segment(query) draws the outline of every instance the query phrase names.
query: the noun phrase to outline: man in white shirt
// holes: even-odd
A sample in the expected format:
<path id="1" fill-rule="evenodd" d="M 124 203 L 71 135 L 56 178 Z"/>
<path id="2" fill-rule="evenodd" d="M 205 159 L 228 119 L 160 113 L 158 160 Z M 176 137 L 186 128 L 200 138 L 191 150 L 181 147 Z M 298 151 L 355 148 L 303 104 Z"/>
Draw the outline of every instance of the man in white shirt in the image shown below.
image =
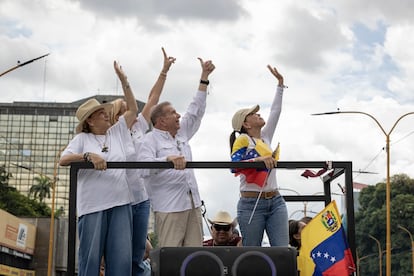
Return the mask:
<path id="1" fill-rule="evenodd" d="M 154 126 L 153 130 L 145 135 L 142 141 L 138 156 L 138 159 L 145 162 L 150 161 L 169 161 L 173 163 L 175 169 L 142 169 L 142 175 L 155 215 L 155 227 L 160 247 L 202 246 L 203 237 L 201 211 L 200 212 L 201 201 L 193 169 L 186 169 L 186 161 L 192 161 L 191 149 L 188 142 L 198 130 L 205 112 L 207 87 L 209 83 L 208 77 L 216 67 L 210 60 L 205 62 L 199 57 L 202 70 L 198 91 L 180 122 L 181 116 L 168 101 L 156 105 L 151 114 L 151 120 Z"/>

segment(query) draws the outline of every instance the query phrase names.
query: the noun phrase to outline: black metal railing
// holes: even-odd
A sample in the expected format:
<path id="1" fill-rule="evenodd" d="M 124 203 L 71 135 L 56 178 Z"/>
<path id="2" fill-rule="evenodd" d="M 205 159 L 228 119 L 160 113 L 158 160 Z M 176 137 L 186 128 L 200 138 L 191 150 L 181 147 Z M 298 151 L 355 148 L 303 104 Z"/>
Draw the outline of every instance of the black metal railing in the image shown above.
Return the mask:
<path id="1" fill-rule="evenodd" d="M 69 208 L 68 245 L 67 275 L 71 276 L 75 274 L 76 235 L 76 227 L 77 223 L 76 216 L 76 210 L 77 178 L 79 169 L 93 169 L 93 164 L 84 162 L 75 162 L 71 164 L 70 175 Z M 343 174 L 345 178 L 345 187 L 346 191 L 353 191 L 352 167 L 352 162 L 349 161 L 341 162 L 332 161 L 329 165 L 333 172 L 323 177 L 324 195 L 287 195 L 283 198 L 288 202 L 301 202 L 305 201 L 324 202 L 325 206 L 331 202 L 331 190 L 330 185 L 332 181 Z M 219 161 L 209 162 L 194 162 L 186 162 L 186 168 L 201 169 L 220 169 L 243 168 L 264 168 L 264 162 L 223 162 Z M 356 259 L 355 229 L 353 192 L 349 192 L 345 194 L 346 202 L 347 234 L 348 242 L 355 261 Z M 155 169 L 166 168 L 164 169 L 173 168 L 172 162 L 107 162 L 107 169 L 135 169 L 150 168 Z M 327 162 L 323 161 L 277 161 L 277 169 L 296 169 L 327 168 Z"/>

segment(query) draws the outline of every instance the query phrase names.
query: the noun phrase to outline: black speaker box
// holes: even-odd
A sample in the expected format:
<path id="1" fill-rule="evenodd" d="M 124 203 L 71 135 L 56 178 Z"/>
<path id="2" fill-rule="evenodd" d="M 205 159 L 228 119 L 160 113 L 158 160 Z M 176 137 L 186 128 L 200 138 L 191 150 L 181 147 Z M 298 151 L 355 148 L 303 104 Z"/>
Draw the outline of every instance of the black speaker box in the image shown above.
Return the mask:
<path id="1" fill-rule="evenodd" d="M 294 276 L 298 275 L 297 268 L 297 252 L 295 248 L 289 247 L 221 247 L 166 247 L 155 249 L 150 252 L 152 271 L 152 276 L 219 276 L 223 275 L 242 276 Z"/>

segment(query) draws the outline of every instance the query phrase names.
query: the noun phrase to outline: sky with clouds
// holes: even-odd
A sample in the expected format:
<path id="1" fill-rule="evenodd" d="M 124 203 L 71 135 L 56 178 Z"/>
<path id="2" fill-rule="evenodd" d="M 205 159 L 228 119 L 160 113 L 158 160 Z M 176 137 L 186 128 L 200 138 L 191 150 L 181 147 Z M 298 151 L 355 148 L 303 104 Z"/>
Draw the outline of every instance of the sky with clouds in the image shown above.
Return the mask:
<path id="1" fill-rule="evenodd" d="M 414 1 L 358 0 L 315 1 L 233 0 L 188 1 L 184 0 L 154 1 L 134 0 L 115 1 L 107 0 L 0 0 L 0 73 L 22 62 L 49 53 L 47 57 L 10 72 L 0 79 L 1 102 L 26 101 L 69 102 L 99 94 L 122 94 L 112 66 L 113 60 L 118 60 L 125 70 L 137 99 L 145 101 L 150 90 L 162 67 L 162 47 L 177 60 L 170 70 L 161 100 L 171 101 L 180 113 L 184 113 L 197 88 L 201 70 L 197 57 L 213 60 L 217 68 L 210 77 L 207 110 L 200 129 L 192 141 L 194 161 L 229 161 L 228 139 L 231 132 L 231 117 L 237 109 L 260 103 L 262 116 L 266 119 L 276 87 L 276 81 L 265 66 L 270 64 L 278 68 L 289 88 L 285 90 L 282 114 L 273 140 L 273 146 L 280 142 L 281 148 L 280 159 L 284 161 L 352 161 L 354 170 L 368 171 L 372 174 L 353 173 L 354 181 L 371 185 L 385 180 L 386 171 L 385 135 L 373 119 L 360 114 L 342 114 L 326 116 L 310 116 L 314 113 L 333 111 L 360 111 L 374 115 L 387 134 L 401 115 L 414 111 L 414 24 L 413 14 Z M 206 204 L 207 216 L 212 217 L 217 210 L 225 209 L 235 216 L 238 196 L 238 179 L 230 174 L 228 170 L 197 170 L 201 196 Z M 405 173 L 414 178 L 414 115 L 401 120 L 391 134 L 391 174 Z M 302 170 L 278 170 L 278 181 L 284 194 L 315 194 L 322 191 L 321 179 L 306 179 L 300 176 Z M 305 204 L 288 204 L 291 218 L 301 218 Z M 309 202 L 306 206 L 309 212 L 321 211 L 321 204 Z M 332 183 L 332 192 L 341 193 L 337 183 L 343 184 L 343 178 Z M 342 196 L 334 196 L 339 202 Z"/>

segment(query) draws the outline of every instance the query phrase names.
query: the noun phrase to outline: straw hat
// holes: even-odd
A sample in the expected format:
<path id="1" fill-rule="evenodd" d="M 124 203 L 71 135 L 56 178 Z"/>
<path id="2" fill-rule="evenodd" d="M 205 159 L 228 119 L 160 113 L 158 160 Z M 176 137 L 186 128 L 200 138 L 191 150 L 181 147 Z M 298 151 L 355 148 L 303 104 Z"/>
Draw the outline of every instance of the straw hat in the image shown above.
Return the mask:
<path id="1" fill-rule="evenodd" d="M 236 218 L 232 219 L 229 213 L 224 211 L 218 211 L 220 212 L 216 213 L 215 217 L 211 219 L 208 219 L 208 220 L 211 224 L 228 225 L 232 225 L 234 228 L 237 224 L 237 220 Z"/>
<path id="2" fill-rule="evenodd" d="M 232 125 L 234 130 L 240 132 L 244 122 L 247 115 L 258 112 L 260 108 L 259 105 L 256 105 L 250 108 L 246 108 L 238 110 L 234 115 L 232 119 Z"/>
<path id="3" fill-rule="evenodd" d="M 75 132 L 78 133 L 82 132 L 83 128 L 83 126 L 87 118 L 88 118 L 96 111 L 103 108 L 103 110 L 104 108 L 109 115 L 112 109 L 112 104 L 109 103 L 101 104 L 95 99 L 89 99 L 81 105 L 78 108 L 76 112 L 76 116 L 79 121 L 79 122 L 75 129 Z"/>
<path id="4" fill-rule="evenodd" d="M 113 106 L 110 116 L 111 124 L 115 124 L 117 120 L 116 121 L 116 117 L 121 110 L 124 102 L 124 100 L 123 98 L 119 98 L 110 102 Z"/>

